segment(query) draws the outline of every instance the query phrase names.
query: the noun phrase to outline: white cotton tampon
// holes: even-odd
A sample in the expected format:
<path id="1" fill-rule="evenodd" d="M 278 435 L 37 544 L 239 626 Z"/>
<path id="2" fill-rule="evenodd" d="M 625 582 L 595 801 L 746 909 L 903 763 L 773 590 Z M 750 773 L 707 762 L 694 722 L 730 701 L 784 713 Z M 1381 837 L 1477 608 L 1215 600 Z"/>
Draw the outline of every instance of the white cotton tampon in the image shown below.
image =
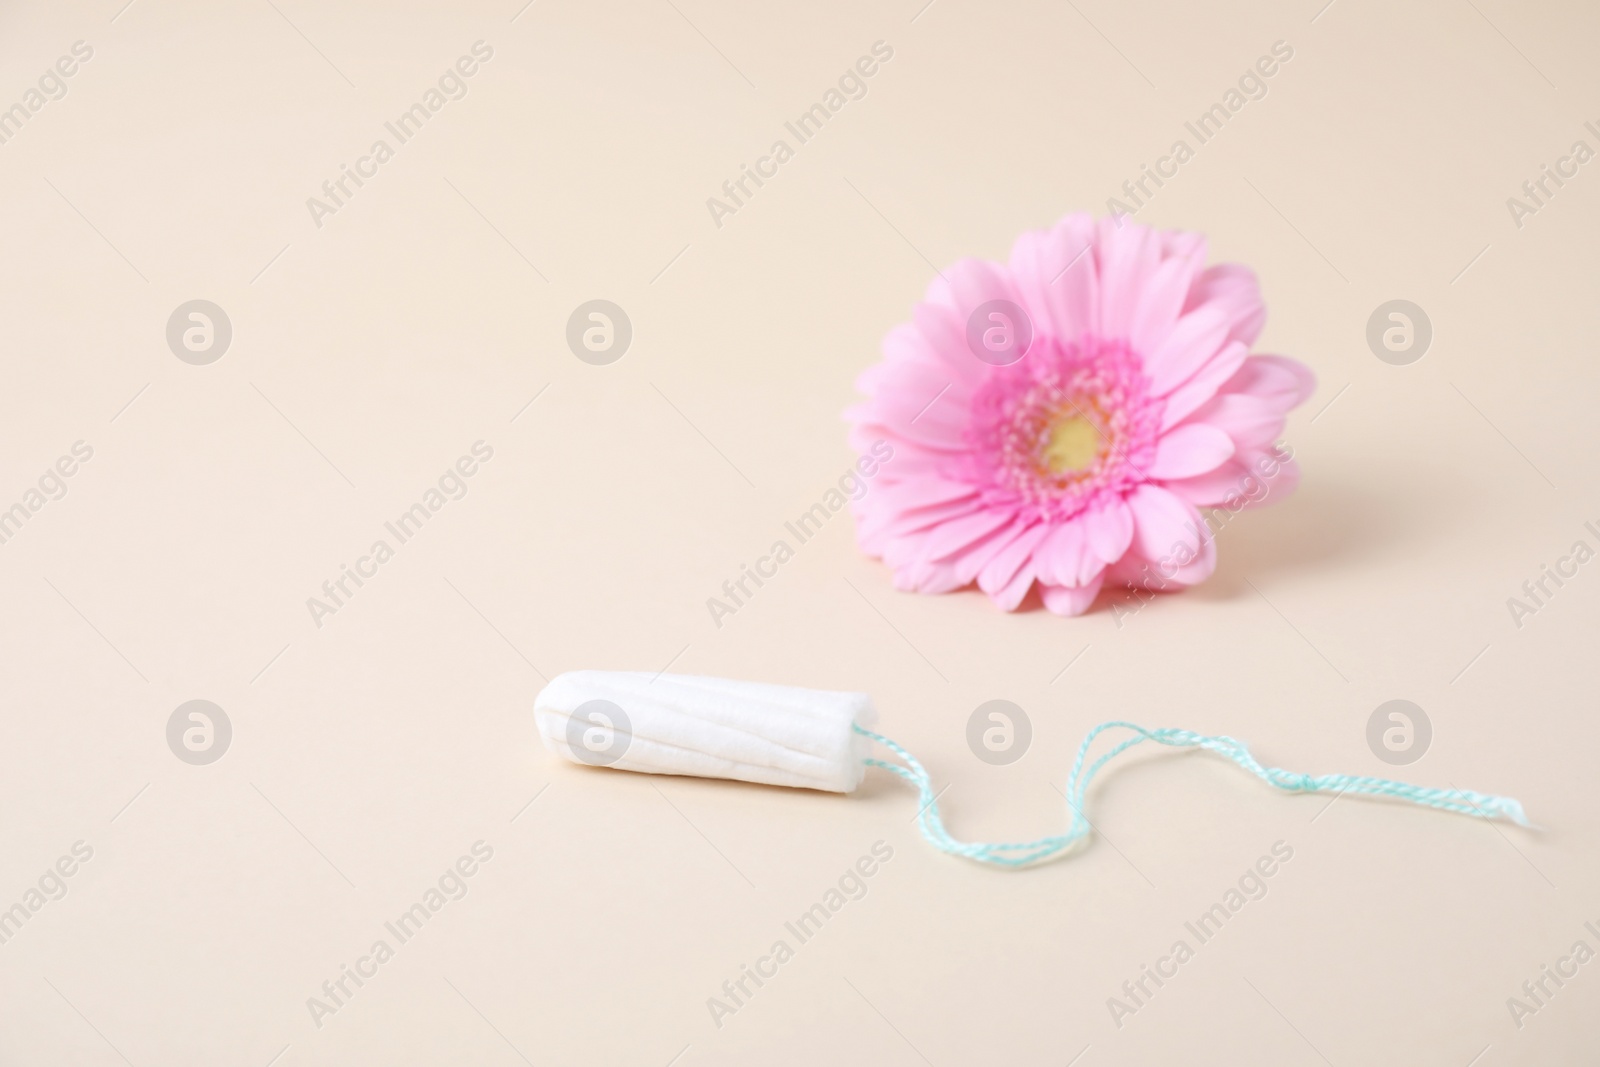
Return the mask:
<path id="1" fill-rule="evenodd" d="M 563 673 L 548 683 L 534 701 L 537 728 L 547 748 L 571 761 L 640 772 L 733 779 L 747 782 L 849 793 L 861 783 L 870 741 L 853 728 L 873 726 L 877 716 L 869 696 L 863 693 L 827 691 L 697 676 L 587 670 Z"/>
<path id="2" fill-rule="evenodd" d="M 1176 749 L 1203 748 L 1224 757 L 1273 787 L 1291 793 L 1349 793 L 1399 799 L 1425 807 L 1528 825 L 1521 804 L 1513 798 L 1342 774 L 1307 775 L 1261 764 L 1238 739 L 1175 728 L 1150 729 L 1117 719 L 1093 727 L 1080 746 L 1064 791 L 1072 822 L 1062 834 L 1016 842 L 963 842 L 945 830 L 932 778 L 918 760 L 896 742 L 870 731 L 877 714 L 867 694 L 816 690 L 697 676 L 654 675 L 643 672 L 575 671 L 556 676 L 535 698 L 535 721 L 546 746 L 570 761 L 649 773 L 709 777 L 845 793 L 854 792 L 869 764 L 894 773 L 917 789 L 920 801 L 917 822 L 924 838 L 941 851 L 984 864 L 1015 869 L 1071 852 L 1093 829 L 1083 811 L 1088 785 L 1111 757 L 1146 740 Z M 1087 761 L 1096 737 L 1109 731 L 1132 733 L 1096 760 Z M 881 744 L 898 762 L 868 757 L 873 743 Z"/>

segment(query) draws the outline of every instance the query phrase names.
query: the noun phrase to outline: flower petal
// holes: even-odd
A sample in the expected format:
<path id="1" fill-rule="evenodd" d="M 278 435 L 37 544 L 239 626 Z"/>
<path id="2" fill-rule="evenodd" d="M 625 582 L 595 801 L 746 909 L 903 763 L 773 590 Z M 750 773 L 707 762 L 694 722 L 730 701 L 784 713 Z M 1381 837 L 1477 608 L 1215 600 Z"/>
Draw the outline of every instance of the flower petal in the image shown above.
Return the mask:
<path id="1" fill-rule="evenodd" d="M 891 566 L 898 566 L 917 558 L 916 549 L 920 546 L 924 531 L 945 522 L 959 518 L 978 509 L 977 501 L 963 500 L 905 512 L 882 510 L 865 515 L 858 526 L 858 540 L 869 538 L 875 547 L 880 545 L 883 556 Z M 804 528 L 803 516 L 797 522 Z"/>
<path id="2" fill-rule="evenodd" d="M 1034 549 L 1050 531 L 1050 527 L 1041 523 L 1026 530 L 990 561 L 979 573 L 978 582 L 980 588 L 992 597 L 996 596 L 1022 572 Z M 1026 569 L 1031 581 L 1032 569 L 1030 564 Z"/>
<path id="3" fill-rule="evenodd" d="M 1092 605 L 1103 584 L 1103 574 L 1097 576 L 1085 586 L 1041 585 L 1041 596 L 1046 608 L 1054 614 L 1066 616 L 1076 616 L 1081 614 Z"/>
<path id="4" fill-rule="evenodd" d="M 1308 366 L 1287 357 L 1270 355 L 1250 356 L 1218 391 L 1243 393 L 1275 401 L 1285 411 L 1301 404 L 1314 393 L 1317 379 Z"/>
<path id="5" fill-rule="evenodd" d="M 1229 342 L 1190 378 L 1166 396 L 1162 413 L 1162 432 L 1167 431 L 1217 394 L 1243 363 L 1248 355 L 1248 348 L 1240 342 Z"/>
<path id="6" fill-rule="evenodd" d="M 1155 458 L 1145 472 L 1152 477 L 1162 480 L 1195 476 L 1214 469 L 1233 455 L 1235 448 L 1233 440 L 1222 430 L 1205 423 L 1190 423 L 1176 428 L 1163 435 L 1157 443 Z"/>
<path id="7" fill-rule="evenodd" d="M 1240 453 L 1211 472 L 1191 478 L 1170 481 L 1164 486 L 1196 507 L 1226 507 L 1231 513 L 1259 505 L 1271 498 L 1286 495 L 1299 483 L 1299 469 L 1293 458 L 1273 450 L 1259 450 Z"/>
<path id="8" fill-rule="evenodd" d="M 942 561 L 966 552 L 988 535 L 1011 521 L 1012 515 L 1007 511 L 992 507 L 937 526 L 927 535 L 922 552 L 922 557 L 932 562 Z"/>
<path id="9" fill-rule="evenodd" d="M 1204 270 L 1197 278 L 1185 306 L 1185 313 L 1209 304 L 1224 310 L 1230 323 L 1228 338 L 1251 346 L 1260 334 L 1266 315 L 1255 273 L 1247 267 L 1235 264 L 1220 264 Z"/>
<path id="10" fill-rule="evenodd" d="M 1213 573 L 1216 561 L 1215 536 L 1202 537 L 1197 551 L 1184 547 L 1162 558 L 1152 561 L 1131 553 L 1107 572 L 1106 581 L 1137 589 L 1158 592 L 1174 592 L 1204 580 Z"/>
<path id="11" fill-rule="evenodd" d="M 938 595 L 953 591 L 965 584 L 957 580 L 954 567 L 947 563 L 939 563 L 922 560 L 894 570 L 892 584 L 899 591 Z"/>
<path id="12" fill-rule="evenodd" d="M 1219 506 L 1227 502 L 1232 509 L 1235 502 L 1247 499 L 1248 495 L 1261 493 L 1261 480 L 1252 476 L 1249 467 L 1235 460 L 1230 460 L 1209 472 L 1189 478 L 1171 480 L 1165 483 L 1165 488 L 1198 508 Z"/>
<path id="13" fill-rule="evenodd" d="M 1193 266 L 1196 276 L 1203 270 L 1207 255 L 1208 243 L 1204 234 L 1193 231 L 1160 231 L 1164 256 L 1171 258 L 1175 257 L 1188 260 Z"/>
<path id="14" fill-rule="evenodd" d="M 851 422 L 881 424 L 898 436 L 948 451 L 962 447 L 962 434 L 970 418 L 969 385 L 930 356 L 906 358 L 888 358 L 865 371 L 857 379 L 856 388 L 871 398 L 869 403 L 850 408 L 844 415 Z M 898 349 L 927 347 L 919 334 L 912 330 L 900 330 L 884 340 L 885 353 Z"/>
<path id="15" fill-rule="evenodd" d="M 1114 563 L 1126 553 L 1132 541 L 1134 533 L 1134 517 L 1123 497 L 1113 497 L 1099 508 L 1091 509 L 1082 520 L 1086 525 L 1087 543 L 1091 552 L 1106 564 Z"/>
<path id="16" fill-rule="evenodd" d="M 1023 299 L 1012 280 L 1012 273 L 1003 265 L 969 257 L 949 266 L 930 282 L 923 301 L 914 308 L 913 320 L 927 347 L 943 369 L 970 385 L 984 380 L 991 366 L 979 359 L 968 345 L 967 334 L 969 318 L 979 306 L 991 300 L 1005 300 L 1021 305 Z"/>
<path id="17" fill-rule="evenodd" d="M 1001 588 L 990 594 L 992 602 L 1005 611 L 1010 612 L 1015 610 L 1026 596 L 1034 580 L 1033 561 L 1027 560 L 1008 583 Z"/>
<path id="18" fill-rule="evenodd" d="M 1126 500 L 1135 517 L 1134 548 L 1146 561 L 1158 562 L 1186 553 L 1192 555 L 1199 551 L 1204 523 L 1196 509 L 1180 497 L 1160 486 L 1147 483 L 1137 488 Z"/>
<path id="19" fill-rule="evenodd" d="M 941 272 L 931 281 L 926 291 L 925 301 L 955 310 L 963 321 L 972 309 L 987 301 L 998 299 L 1017 301 L 1019 296 L 1012 283 L 1012 275 L 1004 265 L 973 257 L 964 257 Z"/>
<path id="20" fill-rule="evenodd" d="M 1219 352 L 1227 342 L 1230 323 L 1226 310 L 1213 305 L 1207 305 L 1184 314 L 1159 348 L 1145 355 L 1144 361 L 1152 393 L 1157 396 L 1165 395 L 1189 379 Z"/>
<path id="21" fill-rule="evenodd" d="M 921 478 L 914 481 L 886 485 L 878 489 L 876 496 L 888 508 L 896 512 L 903 512 L 966 499 L 976 495 L 977 489 L 966 483 L 937 478 Z"/>
<path id="22" fill-rule="evenodd" d="M 1091 249 L 1096 230 L 1093 217 L 1081 213 L 1068 216 L 1050 230 L 1025 233 L 1014 243 L 1009 262 L 1025 307 L 1034 318 L 1036 331 L 1041 328 L 1064 344 L 1076 343 L 1081 336 L 1099 331 L 1099 283 L 1095 259 Z"/>
<path id="23" fill-rule="evenodd" d="M 1072 519 L 1056 527 L 1034 553 L 1037 574 L 1042 582 L 1065 586 L 1077 584 L 1077 576 L 1088 548 L 1086 527 L 1082 521 Z"/>
<path id="24" fill-rule="evenodd" d="M 1102 219 L 1096 252 L 1099 257 L 1101 278 L 1100 301 L 1100 325 L 1102 337 L 1109 339 L 1125 339 L 1129 337 L 1135 308 L 1145 280 L 1156 270 L 1160 249 L 1159 241 L 1149 227 L 1124 221 L 1120 227 L 1109 219 Z"/>
<path id="25" fill-rule="evenodd" d="M 953 562 L 957 577 L 961 579 L 961 585 L 973 584 L 983 568 L 1027 529 L 1029 524 L 1019 519 L 1014 519 L 1009 525 L 994 532 L 975 545 Z"/>
<path id="26" fill-rule="evenodd" d="M 1155 352 L 1169 335 L 1177 322 L 1194 274 L 1194 265 L 1181 257 L 1164 260 L 1150 276 L 1142 281 L 1129 326 L 1129 343 L 1136 352 Z"/>
<path id="27" fill-rule="evenodd" d="M 1281 435 L 1286 421 L 1281 407 L 1269 399 L 1242 393 L 1221 393 L 1196 410 L 1188 419 L 1188 423 L 1208 423 L 1225 431 L 1233 440 L 1240 451 L 1263 448 L 1272 444 Z"/>
<path id="28" fill-rule="evenodd" d="M 1214 572 L 1216 564 L 1216 541 L 1214 536 L 1202 536 L 1197 554 L 1187 562 L 1177 566 L 1166 576 L 1168 580 L 1182 586 L 1189 586 L 1197 584 L 1209 578 Z"/>

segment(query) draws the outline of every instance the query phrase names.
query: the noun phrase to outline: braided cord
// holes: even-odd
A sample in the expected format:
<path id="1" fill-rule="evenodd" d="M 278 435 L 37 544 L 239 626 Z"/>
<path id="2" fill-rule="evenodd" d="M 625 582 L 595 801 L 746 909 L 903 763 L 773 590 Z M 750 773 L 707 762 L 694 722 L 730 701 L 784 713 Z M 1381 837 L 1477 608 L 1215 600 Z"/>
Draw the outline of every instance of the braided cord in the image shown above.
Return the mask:
<path id="1" fill-rule="evenodd" d="M 1529 825 L 1520 803 L 1514 799 L 1466 790 L 1432 788 L 1372 777 L 1336 774 L 1313 776 L 1261 765 L 1242 742 L 1227 736 L 1209 736 L 1182 729 L 1149 729 L 1124 721 L 1107 721 L 1091 729 L 1078 749 L 1064 792 L 1072 818 L 1065 833 L 1019 842 L 962 842 L 944 828 L 930 776 L 916 758 L 894 741 L 856 725 L 854 731 L 880 744 L 901 760 L 899 764 L 869 757 L 863 762 L 895 773 L 915 787 L 919 794 L 918 825 L 924 837 L 941 851 L 982 863 L 1014 869 L 1061 855 L 1086 838 L 1092 827 L 1083 812 L 1086 790 L 1104 765 L 1131 747 L 1149 741 L 1176 748 L 1202 748 L 1223 756 L 1279 790 L 1297 793 L 1349 793 L 1388 797 L 1435 809 L 1486 818 L 1504 818 L 1524 827 Z M 1122 739 L 1085 767 L 1090 747 L 1101 734 L 1111 730 L 1130 730 L 1133 736 Z"/>

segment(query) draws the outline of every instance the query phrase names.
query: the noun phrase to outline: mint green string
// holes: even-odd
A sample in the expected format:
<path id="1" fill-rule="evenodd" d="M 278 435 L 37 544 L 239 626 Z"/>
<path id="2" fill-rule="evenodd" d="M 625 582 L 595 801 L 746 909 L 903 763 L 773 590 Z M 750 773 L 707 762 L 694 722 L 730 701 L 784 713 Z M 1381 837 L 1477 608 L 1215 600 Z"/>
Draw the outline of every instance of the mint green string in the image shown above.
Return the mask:
<path id="1" fill-rule="evenodd" d="M 1524 827 L 1530 826 L 1518 800 L 1466 790 L 1430 788 L 1379 778 L 1336 774 L 1313 776 L 1260 765 L 1242 742 L 1228 736 L 1209 736 L 1174 728 L 1151 730 L 1125 721 L 1108 721 L 1093 727 L 1080 746 L 1064 791 L 1073 820 L 1065 833 L 1022 842 L 987 843 L 958 841 L 947 832 L 939 815 L 937 797 L 928 773 L 908 751 L 889 739 L 856 725 L 854 731 L 881 744 L 901 759 L 905 766 L 870 757 L 863 762 L 895 773 L 918 788 L 920 807 L 918 822 L 923 836 L 937 849 L 981 863 L 1016 868 L 1057 856 L 1086 838 L 1092 827 L 1083 812 L 1085 791 L 1099 771 L 1118 754 L 1147 740 L 1178 748 L 1202 748 L 1220 754 L 1276 788 L 1295 793 L 1334 792 L 1390 797 L 1427 807 L 1485 818 L 1506 818 Z M 1084 768 L 1090 746 L 1102 732 L 1120 728 L 1137 735 L 1119 742 Z"/>

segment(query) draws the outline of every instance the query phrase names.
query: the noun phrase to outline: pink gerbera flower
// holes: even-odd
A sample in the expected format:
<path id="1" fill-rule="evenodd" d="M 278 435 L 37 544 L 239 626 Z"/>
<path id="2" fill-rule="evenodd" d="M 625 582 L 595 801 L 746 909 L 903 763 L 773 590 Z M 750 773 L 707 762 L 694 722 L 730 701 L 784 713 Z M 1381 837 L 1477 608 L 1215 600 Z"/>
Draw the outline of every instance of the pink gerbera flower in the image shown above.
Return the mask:
<path id="1" fill-rule="evenodd" d="M 1292 459 L 1275 445 L 1288 411 L 1309 397 L 1315 381 L 1308 367 L 1282 356 L 1248 355 L 1266 317 L 1253 271 L 1237 265 L 1207 266 L 1203 236 L 1078 215 L 1018 238 L 1007 265 L 964 259 L 931 284 L 911 323 L 895 327 L 884 340 L 884 358 L 857 381 L 869 400 L 849 411 L 852 446 L 864 454 L 882 440 L 894 450 L 854 509 L 860 547 L 893 567 L 896 588 L 928 593 L 948 592 L 975 582 L 1002 610 L 1015 610 L 1036 583 L 1048 610 L 1073 616 L 1087 609 L 1105 583 L 1157 590 L 1196 584 L 1215 570 L 1215 545 L 1199 508 L 1250 506 L 1292 487 L 1299 475 Z"/>

